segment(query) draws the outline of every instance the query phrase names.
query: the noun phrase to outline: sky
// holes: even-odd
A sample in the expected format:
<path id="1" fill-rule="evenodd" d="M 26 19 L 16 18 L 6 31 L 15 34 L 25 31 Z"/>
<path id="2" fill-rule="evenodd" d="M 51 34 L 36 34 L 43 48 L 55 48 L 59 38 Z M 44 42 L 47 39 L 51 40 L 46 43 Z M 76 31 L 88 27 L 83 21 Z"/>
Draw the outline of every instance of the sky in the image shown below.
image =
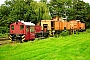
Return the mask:
<path id="1" fill-rule="evenodd" d="M 0 0 L 0 5 L 5 3 L 3 2 L 6 0 Z M 84 0 L 82 1 L 86 2 L 90 4 L 90 0 Z M 35 1 L 39 1 L 41 0 L 37 0 Z M 48 1 L 49 0 L 47 0 L 47 1 Z"/>

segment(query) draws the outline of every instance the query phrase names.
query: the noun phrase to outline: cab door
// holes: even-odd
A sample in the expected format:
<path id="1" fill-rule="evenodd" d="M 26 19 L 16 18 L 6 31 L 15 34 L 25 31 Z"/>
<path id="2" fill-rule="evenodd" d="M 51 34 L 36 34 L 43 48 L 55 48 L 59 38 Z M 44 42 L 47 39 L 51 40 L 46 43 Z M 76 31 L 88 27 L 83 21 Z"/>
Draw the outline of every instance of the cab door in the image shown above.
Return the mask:
<path id="1" fill-rule="evenodd" d="M 30 38 L 30 26 L 26 26 L 26 33 L 25 40 L 29 40 Z"/>
<path id="2" fill-rule="evenodd" d="M 48 29 L 46 28 L 48 28 L 48 24 L 43 24 L 44 33 L 45 31 L 46 33 Z"/>
<path id="3" fill-rule="evenodd" d="M 31 40 L 35 39 L 35 26 L 30 26 L 30 38 Z"/>

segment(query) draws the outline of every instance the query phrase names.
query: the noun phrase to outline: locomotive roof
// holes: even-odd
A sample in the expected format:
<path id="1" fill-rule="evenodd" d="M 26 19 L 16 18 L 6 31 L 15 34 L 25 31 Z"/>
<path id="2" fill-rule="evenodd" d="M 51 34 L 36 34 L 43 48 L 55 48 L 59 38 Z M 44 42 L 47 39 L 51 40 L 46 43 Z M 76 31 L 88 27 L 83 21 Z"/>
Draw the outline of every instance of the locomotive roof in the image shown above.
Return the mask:
<path id="1" fill-rule="evenodd" d="M 28 22 L 20 21 L 27 26 L 35 26 L 35 24 L 30 22 Z"/>

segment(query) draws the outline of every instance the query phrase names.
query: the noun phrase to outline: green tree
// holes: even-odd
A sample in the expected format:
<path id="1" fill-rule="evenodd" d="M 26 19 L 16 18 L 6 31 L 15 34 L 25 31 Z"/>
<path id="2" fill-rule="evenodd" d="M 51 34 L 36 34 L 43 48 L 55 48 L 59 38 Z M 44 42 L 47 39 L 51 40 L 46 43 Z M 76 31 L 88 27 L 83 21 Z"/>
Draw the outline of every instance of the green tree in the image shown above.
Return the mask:
<path id="1" fill-rule="evenodd" d="M 44 2 L 47 3 L 47 0 L 40 0 L 40 2 Z"/>
<path id="2" fill-rule="evenodd" d="M 8 23 L 7 21 L 9 21 L 7 19 L 9 15 L 10 11 L 9 7 L 4 4 L 2 6 L 1 4 L 0 15 L 0 23 L 1 21 L 0 25 L 3 26 L 5 25 L 6 27 Z"/>
<path id="3" fill-rule="evenodd" d="M 51 16 L 49 14 L 49 10 L 45 2 L 38 2 L 40 3 L 35 2 L 31 2 L 31 4 L 30 4 L 32 9 L 35 13 L 34 12 L 35 15 L 31 17 L 33 17 L 37 20 L 34 20 L 37 22 L 43 19 L 47 19 L 51 19 Z M 48 15 L 44 18 L 43 15 L 44 17 L 46 13 Z"/>
<path id="4" fill-rule="evenodd" d="M 6 0 L 5 3 L 6 4 L 1 5 L 0 10 L 0 22 L 3 22 L 1 23 L 0 24 L 2 26 L 9 26 L 10 23 L 15 22 L 19 20 L 23 20 L 28 22 L 32 21 L 30 22 L 36 23 L 41 20 L 44 19 L 43 16 L 44 14 L 45 16 L 45 12 L 47 14 L 46 18 L 50 19 L 52 19 L 48 17 L 50 17 L 49 12 L 49 10 L 45 2 L 41 2 L 37 3 L 36 1 L 30 0 Z"/>
<path id="5" fill-rule="evenodd" d="M 52 17 L 57 16 L 62 16 L 60 17 L 68 16 L 68 21 L 73 19 L 76 20 L 80 20 L 81 22 L 85 22 L 87 27 L 90 27 L 90 22 L 89 24 L 90 18 L 90 5 L 89 4 L 84 2 L 85 1 L 77 0 L 51 0 L 50 3 L 49 5 L 48 3 L 50 11 Z"/>

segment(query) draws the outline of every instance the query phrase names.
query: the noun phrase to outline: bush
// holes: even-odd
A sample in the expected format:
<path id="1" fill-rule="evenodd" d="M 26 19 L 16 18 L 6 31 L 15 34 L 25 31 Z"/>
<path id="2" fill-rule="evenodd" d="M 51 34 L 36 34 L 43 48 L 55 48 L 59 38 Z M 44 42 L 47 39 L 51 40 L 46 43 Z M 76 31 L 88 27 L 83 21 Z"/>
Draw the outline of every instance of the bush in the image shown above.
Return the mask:
<path id="1" fill-rule="evenodd" d="M 86 32 L 89 33 L 90 33 L 90 29 L 86 29 Z"/>
<path id="2" fill-rule="evenodd" d="M 3 33 L 5 34 L 0 33 L 0 38 L 8 38 L 8 36 L 9 38 L 8 33 Z"/>
<path id="3" fill-rule="evenodd" d="M 69 35 L 69 31 L 65 30 L 67 31 L 61 31 L 63 32 L 59 35 L 64 36 L 68 36 Z"/>
<path id="4" fill-rule="evenodd" d="M 0 33 L 5 34 L 5 33 L 9 33 L 9 28 L 7 27 L 0 27 Z"/>
<path id="5" fill-rule="evenodd" d="M 79 31 L 76 31 L 76 34 L 79 34 Z"/>

